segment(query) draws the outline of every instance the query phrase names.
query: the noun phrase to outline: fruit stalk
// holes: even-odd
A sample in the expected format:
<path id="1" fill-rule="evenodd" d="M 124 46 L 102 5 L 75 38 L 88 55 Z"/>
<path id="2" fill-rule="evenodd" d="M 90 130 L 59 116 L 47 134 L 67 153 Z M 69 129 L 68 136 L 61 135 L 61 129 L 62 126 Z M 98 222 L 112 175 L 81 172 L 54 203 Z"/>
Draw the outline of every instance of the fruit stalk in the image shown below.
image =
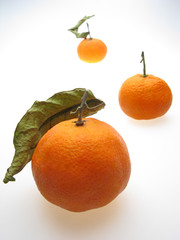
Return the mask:
<path id="1" fill-rule="evenodd" d="M 146 66 L 145 61 L 144 52 L 143 50 L 141 55 L 142 59 L 141 59 L 140 63 L 143 62 L 143 77 L 147 77 L 146 70 Z"/>
<path id="2" fill-rule="evenodd" d="M 84 122 L 82 119 L 82 114 L 84 106 L 85 106 L 88 93 L 87 89 L 84 93 L 84 96 L 83 94 L 81 105 L 79 106 L 77 110 L 78 110 L 78 120 L 74 123 L 76 123 L 76 126 L 80 126 L 84 125 L 85 120 Z"/>
<path id="3" fill-rule="evenodd" d="M 90 32 L 89 25 L 87 22 L 87 27 L 89 34 L 90 39 L 92 39 Z"/>

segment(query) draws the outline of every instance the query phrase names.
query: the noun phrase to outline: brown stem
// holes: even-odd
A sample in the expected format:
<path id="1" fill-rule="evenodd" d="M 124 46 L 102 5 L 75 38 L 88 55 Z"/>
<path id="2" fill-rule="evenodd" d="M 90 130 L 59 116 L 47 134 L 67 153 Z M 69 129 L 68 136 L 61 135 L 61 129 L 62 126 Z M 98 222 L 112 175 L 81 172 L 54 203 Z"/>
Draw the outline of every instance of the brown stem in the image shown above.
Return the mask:
<path id="1" fill-rule="evenodd" d="M 85 106 L 88 93 L 87 89 L 84 93 L 84 95 L 83 95 L 81 104 L 78 108 L 78 120 L 74 123 L 76 123 L 76 126 L 80 126 L 84 125 L 85 120 L 84 122 L 82 119 L 82 114 L 84 106 Z"/>
<path id="2" fill-rule="evenodd" d="M 140 62 L 143 62 L 143 77 L 147 77 L 146 70 L 146 66 L 145 61 L 144 52 L 143 50 L 141 56 L 142 58 Z"/>

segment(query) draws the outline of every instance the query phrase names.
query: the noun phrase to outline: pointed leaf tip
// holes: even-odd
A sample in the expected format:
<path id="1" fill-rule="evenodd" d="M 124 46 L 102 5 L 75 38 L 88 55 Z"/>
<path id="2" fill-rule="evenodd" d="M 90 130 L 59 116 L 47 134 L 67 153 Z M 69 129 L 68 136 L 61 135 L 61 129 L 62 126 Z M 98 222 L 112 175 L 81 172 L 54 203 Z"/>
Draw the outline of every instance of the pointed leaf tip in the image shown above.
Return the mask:
<path id="1" fill-rule="evenodd" d="M 31 108 L 28 110 L 17 125 L 14 134 L 14 141 L 15 153 L 11 165 L 7 170 L 3 183 L 7 183 L 10 181 L 15 181 L 15 178 L 13 176 L 21 171 L 31 159 L 37 144 L 41 138 L 48 130 L 59 122 L 78 117 L 77 116 L 77 112 L 76 110 L 81 103 L 82 96 L 87 89 L 81 88 L 77 88 L 71 91 L 66 91 L 57 93 L 45 101 L 35 101 Z M 85 117 L 92 115 L 104 108 L 105 104 L 104 102 L 96 98 L 90 90 L 88 90 L 87 101 L 87 107 L 84 108 L 83 115 Z"/>
<path id="2" fill-rule="evenodd" d="M 79 33 L 78 30 L 81 25 L 87 20 L 95 16 L 96 15 L 93 15 L 89 16 L 85 16 L 80 20 L 78 22 L 75 26 L 69 29 L 68 30 L 74 34 L 75 34 L 76 38 L 86 38 L 88 36 L 89 32 L 85 32 Z"/>

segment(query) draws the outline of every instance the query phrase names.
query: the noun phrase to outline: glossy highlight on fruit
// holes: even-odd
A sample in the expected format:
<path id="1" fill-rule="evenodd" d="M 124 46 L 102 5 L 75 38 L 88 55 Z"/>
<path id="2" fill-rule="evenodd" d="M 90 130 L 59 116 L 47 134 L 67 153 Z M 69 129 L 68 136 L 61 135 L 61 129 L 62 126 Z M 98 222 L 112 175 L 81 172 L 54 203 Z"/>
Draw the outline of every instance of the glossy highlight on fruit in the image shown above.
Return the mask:
<path id="1" fill-rule="evenodd" d="M 54 204 L 70 211 L 79 212 L 101 207 L 105 206 L 118 196 L 126 187 L 128 183 L 131 171 L 131 165 L 128 150 L 124 141 L 117 131 L 113 127 L 106 123 L 93 118 L 83 119 L 83 125 L 78 127 L 75 123 L 76 119 L 67 120 L 56 125 L 47 132 L 40 140 L 36 148 L 32 158 L 32 170 L 35 181 L 40 192 L 47 200 Z"/>

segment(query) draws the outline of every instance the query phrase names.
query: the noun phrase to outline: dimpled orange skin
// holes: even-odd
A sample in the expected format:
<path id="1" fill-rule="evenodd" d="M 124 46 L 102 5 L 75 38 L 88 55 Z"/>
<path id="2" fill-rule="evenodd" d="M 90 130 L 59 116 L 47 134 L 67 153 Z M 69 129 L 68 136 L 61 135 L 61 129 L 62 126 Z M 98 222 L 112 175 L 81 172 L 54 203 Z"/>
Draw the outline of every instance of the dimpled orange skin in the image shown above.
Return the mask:
<path id="1" fill-rule="evenodd" d="M 168 85 L 165 81 L 159 78 L 152 75 L 148 75 L 147 77 L 143 77 L 140 73 L 134 76 L 127 79 L 122 85 L 119 92 L 119 102 L 120 106 L 124 113 L 131 117 L 135 119 L 153 119 L 164 115 L 169 109 L 172 103 L 172 94 L 171 90 Z"/>
<path id="2" fill-rule="evenodd" d="M 87 118 L 85 124 L 82 126 L 76 126 L 74 122 L 76 119 L 62 122 L 56 125 L 47 132 L 40 140 L 36 148 L 32 158 L 32 170 L 35 181 L 40 192 L 50 202 L 61 207 L 74 212 L 79 212 L 101 207 L 106 205 L 119 195 L 118 194 L 124 190 L 129 180 L 131 169 L 130 159 L 125 142 L 116 130 L 106 123 L 92 118 Z"/>
<path id="3" fill-rule="evenodd" d="M 77 50 L 79 58 L 83 61 L 87 62 L 88 63 L 95 63 L 99 62 L 105 58 L 107 52 L 107 48 L 104 42 L 98 39 L 92 38 L 87 38 L 83 40 L 82 40 L 78 46 Z"/>

